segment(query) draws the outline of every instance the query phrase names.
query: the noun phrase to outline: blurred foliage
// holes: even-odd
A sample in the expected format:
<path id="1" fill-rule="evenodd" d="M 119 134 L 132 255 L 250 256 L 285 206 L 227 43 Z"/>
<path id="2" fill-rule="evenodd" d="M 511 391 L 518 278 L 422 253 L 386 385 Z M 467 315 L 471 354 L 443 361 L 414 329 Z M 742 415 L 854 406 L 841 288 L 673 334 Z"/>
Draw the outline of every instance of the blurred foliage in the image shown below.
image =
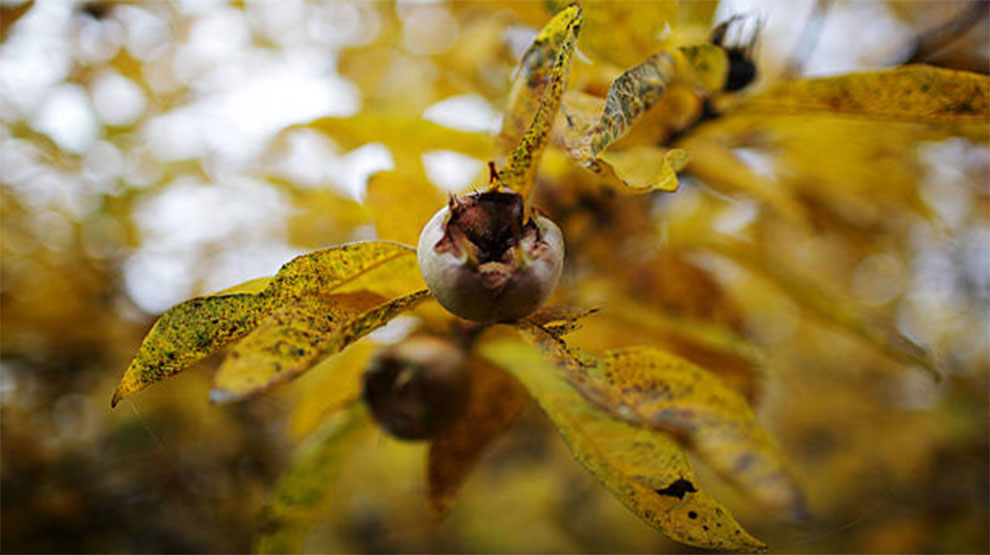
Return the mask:
<path id="1" fill-rule="evenodd" d="M 369 237 L 411 243 L 448 192 L 486 185 L 488 158 L 502 163 L 512 145 L 487 119 L 512 105 L 512 75 L 530 41 L 564 2 L 344 3 L 19 3 L 2 4 L 2 239 L 0 243 L 2 546 L 8 552 L 244 552 L 280 507 L 276 503 L 258 520 L 285 470 L 317 465 L 332 484 L 332 503 L 312 499 L 310 550 L 347 552 L 476 551 L 615 552 L 684 551 L 637 519 L 576 465 L 542 412 L 513 407 L 503 436 L 465 447 L 478 464 L 464 479 L 447 469 L 462 489 L 438 521 L 426 510 L 432 445 L 401 443 L 359 422 L 343 429 L 352 448 L 330 468 L 305 454 L 343 428 L 331 415 L 358 392 L 354 384 L 374 349 L 411 329 L 461 340 L 464 328 L 427 302 L 387 334 L 373 334 L 284 387 L 244 404 L 211 405 L 206 401 L 216 357 L 110 411 L 107 398 L 158 313 L 181 300 L 275 271 L 295 254 Z M 674 160 L 680 189 L 631 198 L 569 158 L 566 126 L 558 119 L 538 170 L 534 202 L 561 226 L 567 242 L 567 269 L 552 304 L 601 309 L 566 328 L 568 343 L 597 358 L 608 350 L 643 344 L 682 356 L 743 395 L 778 442 L 809 504 L 810 520 L 786 524 L 720 480 L 718 467 L 694 460 L 697 482 L 755 536 L 784 552 L 988 552 L 990 252 L 986 76 L 907 67 L 848 77 L 781 82 L 791 46 L 775 40 L 772 12 L 757 57 L 758 81 L 738 94 L 705 97 L 688 85 L 673 85 L 605 155 L 686 152 L 690 160 Z M 562 111 L 567 115 L 607 103 L 610 85 L 625 72 L 657 52 L 703 42 L 714 23 L 734 13 L 711 2 L 588 3 Z M 826 13 L 825 29 L 840 27 L 862 62 L 848 69 L 872 72 L 910 60 L 986 73 L 986 19 L 966 2 L 835 3 Z M 896 57 L 875 53 L 857 21 L 909 34 Z M 969 99 L 970 118 L 941 117 L 939 96 Z M 935 92 L 906 87 L 898 76 L 938 82 Z M 382 295 L 403 295 L 405 269 Z M 438 153 L 461 173 L 445 179 Z M 225 295 L 258 295 L 267 282 L 239 291 Z M 968 98 L 945 84 L 977 87 Z M 449 115 L 451 99 L 471 107 Z M 842 100 L 881 98 L 871 107 Z M 943 375 L 937 384 L 919 368 L 926 367 Z"/>

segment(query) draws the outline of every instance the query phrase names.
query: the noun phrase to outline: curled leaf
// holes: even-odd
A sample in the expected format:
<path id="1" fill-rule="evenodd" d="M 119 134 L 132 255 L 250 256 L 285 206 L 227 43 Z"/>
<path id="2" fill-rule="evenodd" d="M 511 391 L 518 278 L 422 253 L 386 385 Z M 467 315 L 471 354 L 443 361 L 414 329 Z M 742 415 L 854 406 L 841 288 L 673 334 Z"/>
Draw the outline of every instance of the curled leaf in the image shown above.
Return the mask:
<path id="1" fill-rule="evenodd" d="M 680 542 L 705 548 L 744 551 L 763 550 L 766 546 L 744 530 L 724 507 L 700 491 L 686 456 L 675 442 L 657 431 L 630 425 L 587 403 L 556 368 L 546 362 L 539 352 L 516 340 L 498 339 L 481 346 L 482 355 L 515 375 L 537 400 L 553 422 L 578 461 L 628 508 L 666 535 Z"/>
<path id="2" fill-rule="evenodd" d="M 679 149 L 665 150 L 654 146 L 642 145 L 619 151 L 608 151 L 603 153 L 590 164 L 587 168 L 598 175 L 609 185 L 619 192 L 627 194 L 642 194 L 657 190 L 669 192 L 675 191 L 679 186 L 677 172 L 685 166 L 689 157 L 687 151 Z"/>
<path id="3" fill-rule="evenodd" d="M 471 377 L 471 388 L 467 412 L 432 440 L 430 447 L 428 461 L 429 502 L 434 511 L 438 513 L 444 512 L 454 500 L 454 496 L 486 448 L 512 424 L 529 404 L 530 398 L 525 389 L 510 375 L 481 358 L 472 358 L 469 362 Z"/>
<path id="4" fill-rule="evenodd" d="M 498 173 L 498 184 L 512 189 L 528 200 L 531 193 L 536 171 L 545 148 L 560 104 L 560 99 L 566 86 L 571 58 L 582 21 L 582 11 L 579 5 L 571 5 L 556 15 L 541 31 L 524 57 L 524 72 L 535 71 L 533 91 L 540 90 L 539 103 L 527 130 L 510 154 L 507 163 Z M 518 93 L 509 110 L 510 117 L 516 117 L 527 112 L 534 95 L 532 92 Z M 544 84 L 541 72 L 546 69 L 546 59 L 553 59 Z M 509 123 L 509 129 L 515 124 Z"/>
<path id="5" fill-rule="evenodd" d="M 429 297 L 429 292 L 424 290 L 374 306 L 382 298 L 372 294 L 354 294 L 325 297 L 309 296 L 298 300 L 273 313 L 253 332 L 241 342 L 224 362 L 216 374 L 210 396 L 212 402 L 227 402 L 241 400 L 265 391 L 308 370 L 322 359 L 340 351 L 350 344 L 385 324 L 403 311 L 411 309 Z"/>
<path id="6" fill-rule="evenodd" d="M 599 112 L 597 103 L 586 95 L 569 95 L 565 111 L 567 115 L 566 143 L 569 154 L 584 167 L 600 176 L 623 192 L 648 192 L 652 190 L 674 191 L 677 187 L 676 172 L 687 164 L 686 152 L 676 150 L 666 152 L 651 145 L 605 153 L 609 146 L 627 133 L 642 115 L 658 102 L 675 80 L 688 83 L 707 94 L 721 88 L 727 69 L 727 59 L 723 50 L 712 45 L 699 45 L 656 54 L 625 72 L 613 82 Z"/>
<path id="7" fill-rule="evenodd" d="M 252 548 L 253 553 L 298 553 L 313 527 L 319 522 L 332 500 L 333 484 L 346 457 L 368 428 L 368 418 L 363 408 L 359 404 L 349 411 L 340 413 L 329 419 L 297 448 L 289 468 L 282 474 L 272 496 L 261 512 L 258 529 Z"/>

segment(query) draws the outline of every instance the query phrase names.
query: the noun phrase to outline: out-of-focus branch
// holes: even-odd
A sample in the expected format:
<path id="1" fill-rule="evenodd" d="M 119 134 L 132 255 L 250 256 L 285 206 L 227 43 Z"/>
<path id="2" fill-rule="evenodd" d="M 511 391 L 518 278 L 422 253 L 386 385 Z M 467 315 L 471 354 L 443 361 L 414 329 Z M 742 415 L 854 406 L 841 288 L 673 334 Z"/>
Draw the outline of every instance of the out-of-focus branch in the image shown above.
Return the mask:
<path id="1" fill-rule="evenodd" d="M 917 36 L 915 40 L 915 45 L 911 54 L 904 63 L 908 64 L 924 62 L 941 50 L 954 40 L 962 36 L 978 22 L 984 21 L 990 11 L 990 3 L 985 0 L 973 0 L 968 6 L 955 16 L 942 24 Z"/>

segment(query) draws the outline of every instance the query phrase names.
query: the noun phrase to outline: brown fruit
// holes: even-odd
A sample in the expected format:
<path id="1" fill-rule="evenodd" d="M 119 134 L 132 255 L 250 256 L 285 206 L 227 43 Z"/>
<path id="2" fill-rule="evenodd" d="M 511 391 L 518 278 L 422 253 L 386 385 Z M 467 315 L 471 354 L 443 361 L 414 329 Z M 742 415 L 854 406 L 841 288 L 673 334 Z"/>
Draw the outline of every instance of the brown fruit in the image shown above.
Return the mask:
<path id="1" fill-rule="evenodd" d="M 372 361 L 364 376 L 363 398 L 376 421 L 387 431 L 400 439 L 418 440 L 432 437 L 445 428 L 464 412 L 469 394 L 469 374 L 462 349 L 450 340 L 431 336 L 415 336 L 382 350 Z"/>
<path id="2" fill-rule="evenodd" d="M 452 198 L 448 206 L 440 210 L 424 227 L 418 244 L 418 260 L 423 275 L 432 293 L 445 308 L 457 316 L 480 323 L 487 323 L 518 320 L 532 312 L 544 303 L 559 281 L 564 253 L 563 239 L 559 228 L 547 218 L 535 213 L 527 222 L 523 221 L 523 198 L 512 191 L 490 191 Z"/>

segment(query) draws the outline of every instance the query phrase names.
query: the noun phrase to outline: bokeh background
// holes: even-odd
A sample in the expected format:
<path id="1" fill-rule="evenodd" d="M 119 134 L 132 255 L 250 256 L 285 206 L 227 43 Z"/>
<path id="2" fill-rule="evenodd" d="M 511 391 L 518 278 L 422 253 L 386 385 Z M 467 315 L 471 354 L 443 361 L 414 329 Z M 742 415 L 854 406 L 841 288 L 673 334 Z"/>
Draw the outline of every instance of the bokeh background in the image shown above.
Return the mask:
<path id="1" fill-rule="evenodd" d="M 300 125 L 320 117 L 374 114 L 420 119 L 468 132 L 497 133 L 513 67 L 550 12 L 542 3 L 219 1 L 79 2 L 0 2 L 0 169 L 2 204 L 0 411 L 0 547 L 5 552 L 243 552 L 249 549 L 257 514 L 297 440 L 285 430 L 294 402 L 313 381 L 308 376 L 271 395 L 233 406 L 211 406 L 207 399 L 212 359 L 109 410 L 110 393 L 156 315 L 181 300 L 274 272 L 296 254 L 332 244 L 376 237 L 376 222 L 362 204 L 369 175 L 409 162 L 387 128 L 361 130 L 370 140 L 334 137 Z M 815 166 L 808 162 L 786 180 L 817 225 L 798 231 L 764 217 L 764 199 L 688 176 L 679 193 L 627 199 L 589 195 L 576 198 L 548 177 L 542 204 L 561 223 L 577 261 L 564 285 L 606 307 L 611 288 L 573 285 L 601 268 L 623 275 L 622 297 L 674 316 L 694 316 L 731 326 L 767 352 L 766 364 L 727 371 L 728 380 L 748 394 L 790 458 L 809 498 L 812 520 L 793 524 L 766 514 L 700 467 L 701 483 L 759 537 L 781 552 L 989 552 L 988 339 L 990 332 L 990 160 L 986 144 L 952 136 L 901 141 L 877 134 L 911 160 L 911 206 L 865 187 L 822 199 L 794 184 L 815 181 Z M 379 434 L 351 456 L 326 521 L 307 545 L 316 552 L 632 552 L 685 550 L 641 523 L 610 498 L 574 461 L 535 407 L 492 447 L 448 520 L 433 523 L 424 509 L 423 445 L 398 443 Z M 784 79 L 831 75 L 920 61 L 987 74 L 989 45 L 986 2 L 748 2 L 690 3 L 717 21 L 741 12 L 762 18 L 754 91 Z M 945 377 L 940 383 L 807 315 L 800 300 L 776 293 L 730 256 L 667 250 L 635 228 L 694 214 L 723 234 L 760 224 L 773 256 L 818 279 L 819 285 L 934 350 Z M 449 149 L 414 154 L 430 182 L 442 191 L 459 191 L 484 181 L 485 161 Z M 608 346 L 608 332 L 627 342 L 667 344 L 664 339 L 615 329 L 592 328 L 575 338 L 592 348 Z M 852 179 L 876 184 L 891 176 L 878 157 L 863 156 Z M 758 174 L 773 165 L 775 153 L 739 147 L 735 156 Z M 380 344 L 394 341 L 415 324 L 403 319 L 371 338 Z M 622 228 L 603 245 L 587 238 L 598 226 Z M 941 44 L 930 31 L 966 20 Z M 817 150 L 813 163 L 832 164 Z"/>

